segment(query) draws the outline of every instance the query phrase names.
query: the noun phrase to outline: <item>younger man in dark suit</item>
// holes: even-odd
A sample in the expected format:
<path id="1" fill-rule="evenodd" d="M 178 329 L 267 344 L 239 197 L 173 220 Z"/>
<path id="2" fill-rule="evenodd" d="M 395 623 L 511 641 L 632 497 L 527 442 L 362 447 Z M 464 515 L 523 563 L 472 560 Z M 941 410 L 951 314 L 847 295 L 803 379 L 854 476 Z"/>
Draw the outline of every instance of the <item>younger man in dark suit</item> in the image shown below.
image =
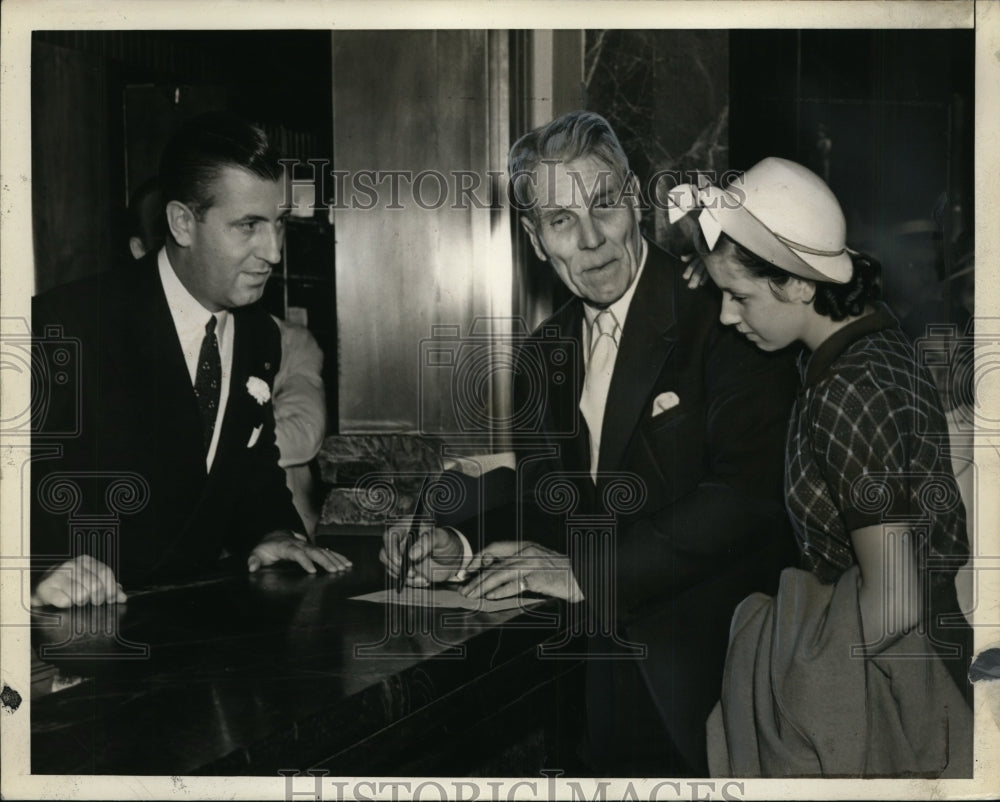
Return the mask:
<path id="1" fill-rule="evenodd" d="M 64 337 L 78 343 L 81 380 L 78 398 L 40 382 L 34 433 L 35 457 L 32 466 L 32 553 L 36 565 L 47 568 L 34 589 L 32 604 L 68 605 L 124 601 L 127 587 L 190 576 L 213 565 L 224 552 L 245 559 L 251 571 L 280 560 L 295 560 L 308 572 L 345 570 L 350 564 L 344 557 L 308 543 L 278 464 L 270 390 L 280 362 L 280 334 L 259 303 L 273 265 L 279 262 L 284 233 L 284 180 L 277 156 L 262 130 L 228 114 L 214 113 L 191 120 L 173 137 L 162 157 L 160 177 L 170 235 L 164 247 L 135 265 L 62 286 L 33 299 L 33 327 L 37 337 Z"/>

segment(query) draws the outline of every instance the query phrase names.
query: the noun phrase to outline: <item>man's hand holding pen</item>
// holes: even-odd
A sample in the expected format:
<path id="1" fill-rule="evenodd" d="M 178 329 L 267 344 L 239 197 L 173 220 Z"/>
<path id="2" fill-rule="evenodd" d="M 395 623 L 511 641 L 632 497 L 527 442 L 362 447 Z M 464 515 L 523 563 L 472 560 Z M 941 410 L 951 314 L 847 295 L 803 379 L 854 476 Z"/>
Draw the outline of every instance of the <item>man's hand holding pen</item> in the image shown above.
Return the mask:
<path id="1" fill-rule="evenodd" d="M 571 602 L 582 601 L 583 596 L 572 570 L 568 557 L 534 543 L 526 541 L 502 541 L 491 544 L 469 561 L 466 545 L 454 530 L 433 526 L 428 522 L 411 531 L 409 526 L 390 527 L 386 531 L 379 557 L 391 576 L 402 580 L 404 585 L 426 587 L 438 582 L 464 582 L 467 574 L 473 576 L 459 589 L 464 596 L 497 599 L 528 592 L 565 599 Z M 402 554 L 408 543 L 408 566 Z"/>
<path id="2" fill-rule="evenodd" d="M 452 580 L 463 567 L 465 560 L 465 549 L 458 535 L 450 530 L 434 526 L 429 522 L 420 525 L 412 538 L 409 526 L 393 526 L 386 529 L 379 558 L 391 576 L 398 579 L 402 577 L 404 584 L 416 587 L 426 587 L 436 582 Z M 408 556 L 408 566 L 404 564 L 404 548 Z"/>

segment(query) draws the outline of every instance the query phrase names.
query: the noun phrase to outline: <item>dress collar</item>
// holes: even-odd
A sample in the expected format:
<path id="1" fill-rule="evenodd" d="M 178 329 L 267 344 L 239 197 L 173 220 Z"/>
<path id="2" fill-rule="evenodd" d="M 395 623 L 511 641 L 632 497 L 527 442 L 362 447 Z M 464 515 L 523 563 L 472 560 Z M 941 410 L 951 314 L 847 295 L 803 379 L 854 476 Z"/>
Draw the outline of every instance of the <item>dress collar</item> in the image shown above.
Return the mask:
<path id="1" fill-rule="evenodd" d="M 897 319 L 885 304 L 877 303 L 873 312 L 862 317 L 837 331 L 829 337 L 810 355 L 806 350 L 799 355 L 799 368 L 804 386 L 808 387 L 819 381 L 826 373 L 832 363 L 856 341 L 875 332 L 888 329 L 899 329 L 899 324 Z"/>

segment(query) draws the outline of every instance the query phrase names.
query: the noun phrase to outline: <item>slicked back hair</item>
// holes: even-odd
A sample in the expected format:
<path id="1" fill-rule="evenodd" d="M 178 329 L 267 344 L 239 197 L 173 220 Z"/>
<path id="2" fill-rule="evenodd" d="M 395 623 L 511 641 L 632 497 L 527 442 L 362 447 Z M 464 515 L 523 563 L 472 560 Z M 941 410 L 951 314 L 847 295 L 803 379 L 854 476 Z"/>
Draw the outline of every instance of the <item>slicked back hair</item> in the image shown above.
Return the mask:
<path id="1" fill-rule="evenodd" d="M 161 157 L 159 176 L 164 204 L 177 200 L 188 206 L 200 221 L 215 201 L 212 192 L 213 183 L 223 168 L 232 167 L 243 169 L 264 180 L 277 181 L 282 178 L 282 166 L 279 162 L 280 157 L 262 129 L 228 112 L 215 111 L 200 115 L 186 122 L 170 140 Z"/>

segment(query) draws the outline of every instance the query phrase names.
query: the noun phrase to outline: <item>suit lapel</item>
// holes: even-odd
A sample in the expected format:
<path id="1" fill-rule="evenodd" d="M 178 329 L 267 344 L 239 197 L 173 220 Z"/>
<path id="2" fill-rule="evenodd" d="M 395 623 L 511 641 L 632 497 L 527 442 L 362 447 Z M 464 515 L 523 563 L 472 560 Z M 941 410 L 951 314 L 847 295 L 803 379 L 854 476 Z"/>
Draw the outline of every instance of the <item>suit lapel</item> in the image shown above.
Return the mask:
<path id="1" fill-rule="evenodd" d="M 181 346 L 159 277 L 155 256 L 137 267 L 136 288 L 125 300 L 124 313 L 127 317 L 129 336 L 122 338 L 123 347 L 128 347 L 128 341 L 134 350 L 131 358 L 124 359 L 121 363 L 128 371 L 134 371 L 131 385 L 150 388 L 152 396 L 147 404 L 160 432 L 157 458 L 165 466 L 182 467 L 186 472 L 199 465 L 204 473 L 204 460 L 200 414 Z"/>
<path id="2" fill-rule="evenodd" d="M 233 353 L 228 396 L 218 443 L 211 473 L 212 478 L 226 471 L 220 467 L 235 459 L 246 456 L 248 442 L 254 428 L 264 422 L 266 415 L 264 408 L 250 394 L 247 388 L 248 379 L 253 376 L 267 383 L 272 390 L 280 356 L 266 356 L 272 352 L 268 346 L 270 332 L 265 328 L 271 323 L 264 313 L 258 321 L 259 312 L 250 307 L 231 310 L 230 323 L 233 327 Z"/>
<path id="3" fill-rule="evenodd" d="M 629 441 L 644 416 L 648 414 L 647 401 L 676 342 L 676 318 L 674 280 L 667 258 L 655 245 L 648 243 L 650 251 L 640 282 L 633 297 L 623 330 L 606 404 L 599 459 L 599 471 L 612 471 L 620 469 Z"/>
<path id="4" fill-rule="evenodd" d="M 588 470 L 589 466 L 589 435 L 583 418 L 579 411 L 579 402 L 582 391 L 585 370 L 582 350 L 585 346 L 582 340 L 583 314 L 581 301 L 574 300 L 567 306 L 558 322 L 560 342 L 575 342 L 573 358 L 575 363 L 571 381 L 555 381 L 551 373 L 547 382 L 549 413 L 552 420 L 548 431 L 571 434 L 559 441 L 563 465 L 567 470 L 574 471 Z M 561 374 L 566 375 L 562 365 L 546 358 L 545 364 L 548 370 L 558 369 Z"/>

